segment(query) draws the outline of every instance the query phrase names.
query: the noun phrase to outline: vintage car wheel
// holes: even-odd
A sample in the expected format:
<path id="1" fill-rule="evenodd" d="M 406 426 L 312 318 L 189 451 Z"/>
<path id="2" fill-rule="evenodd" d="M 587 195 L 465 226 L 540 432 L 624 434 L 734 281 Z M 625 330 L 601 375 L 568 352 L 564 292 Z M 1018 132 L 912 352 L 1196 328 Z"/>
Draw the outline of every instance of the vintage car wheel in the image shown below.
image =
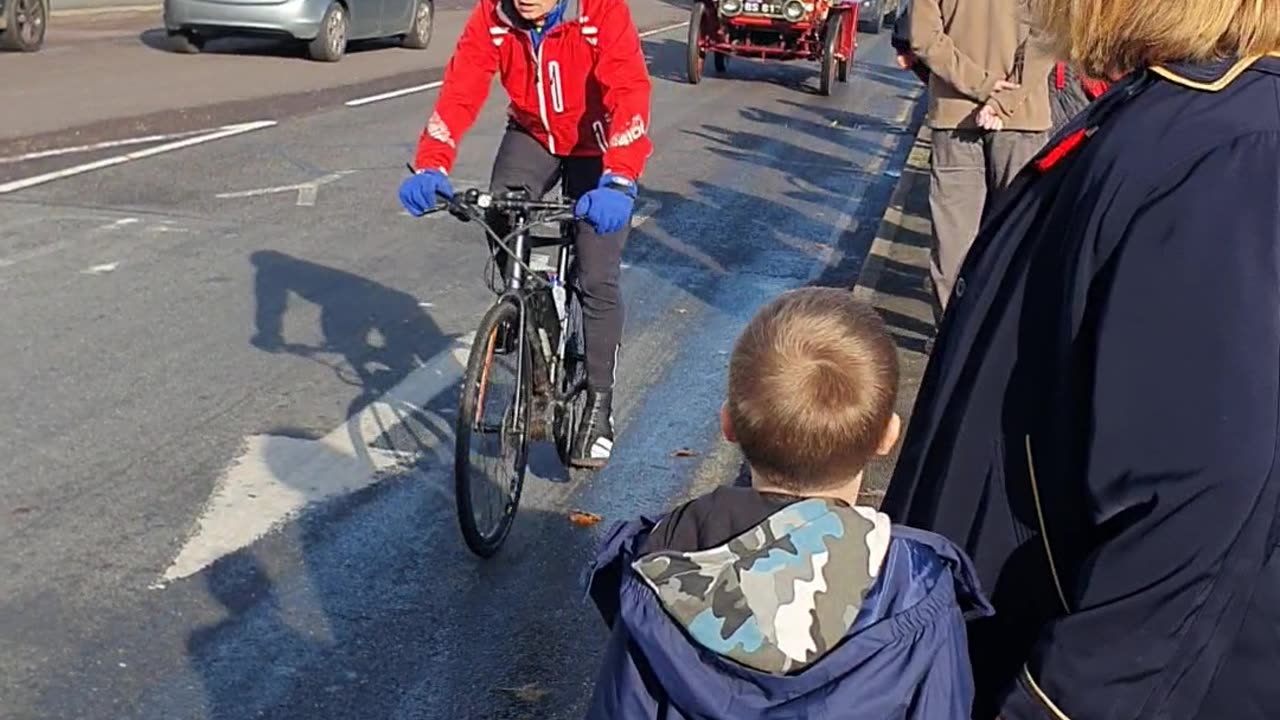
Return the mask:
<path id="1" fill-rule="evenodd" d="M 24 52 L 34 52 L 42 46 L 45 35 L 48 13 L 47 0 L 6 0 L 4 9 L 6 30 L 0 31 L 0 48 Z"/>
<path id="2" fill-rule="evenodd" d="M 432 38 L 434 13 L 433 0 L 419 0 L 412 25 L 409 31 L 401 40 L 402 47 L 413 49 L 427 49 Z"/>
<path id="3" fill-rule="evenodd" d="M 718 74 L 723 74 L 727 71 L 728 59 L 729 56 L 724 53 L 717 52 L 713 53 L 714 68 Z"/>
<path id="4" fill-rule="evenodd" d="M 349 26 L 349 22 L 346 8 L 340 3 L 335 1 L 330 4 L 323 15 L 317 36 L 308 43 L 308 54 L 312 60 L 326 62 L 336 62 L 342 58 L 346 49 Z"/>
<path id="5" fill-rule="evenodd" d="M 830 96 L 838 79 L 840 62 L 836 56 L 839 40 L 844 19 L 844 13 L 833 13 L 828 18 L 825 29 L 823 47 L 823 53 L 821 61 L 820 94 L 824 96 Z"/>
<path id="6" fill-rule="evenodd" d="M 690 84 L 698 84 L 701 80 L 705 53 L 701 46 L 702 28 L 705 17 L 705 6 L 702 2 L 695 0 L 692 5 L 690 20 L 688 28 L 687 53 L 687 66 L 688 80 Z"/>

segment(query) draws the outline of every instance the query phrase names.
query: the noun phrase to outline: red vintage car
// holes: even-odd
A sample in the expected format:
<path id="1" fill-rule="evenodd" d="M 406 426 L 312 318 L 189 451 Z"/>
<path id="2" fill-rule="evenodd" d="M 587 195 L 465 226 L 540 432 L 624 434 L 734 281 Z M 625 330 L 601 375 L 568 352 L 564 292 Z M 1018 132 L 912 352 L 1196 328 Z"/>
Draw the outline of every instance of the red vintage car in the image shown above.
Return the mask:
<path id="1" fill-rule="evenodd" d="M 706 56 L 711 53 L 717 73 L 725 73 L 729 56 L 783 60 L 817 61 L 821 64 L 819 86 L 822 95 L 831 95 L 837 82 L 847 83 L 849 66 L 855 53 L 859 5 L 852 0 L 694 0 L 688 30 L 688 80 L 694 85 L 701 81 Z"/>

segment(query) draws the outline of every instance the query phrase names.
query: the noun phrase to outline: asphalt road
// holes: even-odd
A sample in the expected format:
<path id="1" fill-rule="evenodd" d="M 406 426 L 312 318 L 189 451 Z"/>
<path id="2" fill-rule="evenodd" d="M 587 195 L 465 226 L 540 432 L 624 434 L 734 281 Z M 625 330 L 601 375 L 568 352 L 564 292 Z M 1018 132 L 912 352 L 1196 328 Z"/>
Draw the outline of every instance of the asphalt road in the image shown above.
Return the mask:
<path id="1" fill-rule="evenodd" d="M 280 117 L 279 124 L 0 194 L 0 442 L 6 461 L 0 471 L 0 718 L 32 718 L 569 718 L 578 716 L 592 683 L 604 630 L 578 585 L 584 562 L 610 521 L 652 512 L 738 474 L 739 458 L 716 434 L 729 343 L 757 306 L 784 289 L 812 282 L 851 286 L 909 148 L 920 84 L 892 66 L 886 35 L 863 38 L 849 83 L 838 97 L 820 98 L 810 65 L 731 62 L 728 79 L 710 76 L 696 88 L 683 82 L 683 29 L 645 40 L 655 81 L 652 135 L 655 143 L 623 272 L 629 314 L 619 375 L 619 442 L 612 466 L 596 476 L 566 478 L 550 448 L 537 448 L 516 528 L 499 556 L 480 562 L 465 551 L 453 517 L 450 428 L 466 341 L 491 297 L 481 279 L 485 250 L 474 230 L 443 217 L 420 220 L 403 215 L 394 196 L 432 94 L 422 93 L 356 107 L 335 105 Z M 464 142 L 454 185 L 485 181 L 503 122 L 503 104 L 495 98 Z M 83 162 L 78 155 L 3 165 L 9 181 Z M 637 2 L 652 21 L 680 17 L 681 9 Z M 584 528 L 566 519 L 571 508 L 600 514 L 605 522 Z"/>

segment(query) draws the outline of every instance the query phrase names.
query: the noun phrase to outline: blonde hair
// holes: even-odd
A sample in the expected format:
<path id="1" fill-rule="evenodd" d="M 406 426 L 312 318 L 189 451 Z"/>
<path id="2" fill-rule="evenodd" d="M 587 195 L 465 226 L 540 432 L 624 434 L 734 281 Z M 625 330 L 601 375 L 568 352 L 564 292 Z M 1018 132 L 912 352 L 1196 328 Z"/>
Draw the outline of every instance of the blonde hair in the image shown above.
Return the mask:
<path id="1" fill-rule="evenodd" d="M 1180 61 L 1201 61 L 1262 55 L 1280 50 L 1280 0 L 1028 0 L 1034 26 L 1044 30 L 1055 56 L 1075 63 L 1089 76 L 1114 78 L 1144 66 Z"/>
<path id="2" fill-rule="evenodd" d="M 854 299 L 850 291 L 831 288 L 806 288 L 787 292 L 766 305 L 750 322 L 735 344 L 729 367 L 728 411 L 737 440 L 753 470 L 781 488 L 798 492 L 823 490 L 846 482 L 863 469 L 880 444 L 892 416 L 897 395 L 899 370 L 895 345 L 876 311 Z"/>

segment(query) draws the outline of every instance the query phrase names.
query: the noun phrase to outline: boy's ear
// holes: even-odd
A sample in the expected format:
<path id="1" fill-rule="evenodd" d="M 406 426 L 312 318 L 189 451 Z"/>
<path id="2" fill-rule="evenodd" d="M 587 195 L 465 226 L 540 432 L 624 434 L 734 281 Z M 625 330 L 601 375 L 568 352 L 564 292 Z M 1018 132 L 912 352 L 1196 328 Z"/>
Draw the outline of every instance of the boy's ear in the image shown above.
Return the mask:
<path id="1" fill-rule="evenodd" d="M 899 415 L 895 412 L 891 416 L 881 440 L 876 450 L 876 454 L 880 456 L 886 456 L 891 453 L 900 438 L 902 421 Z"/>
<path id="2" fill-rule="evenodd" d="M 726 441 L 736 444 L 737 441 L 727 401 L 722 404 L 720 411 L 720 422 L 723 435 Z"/>

